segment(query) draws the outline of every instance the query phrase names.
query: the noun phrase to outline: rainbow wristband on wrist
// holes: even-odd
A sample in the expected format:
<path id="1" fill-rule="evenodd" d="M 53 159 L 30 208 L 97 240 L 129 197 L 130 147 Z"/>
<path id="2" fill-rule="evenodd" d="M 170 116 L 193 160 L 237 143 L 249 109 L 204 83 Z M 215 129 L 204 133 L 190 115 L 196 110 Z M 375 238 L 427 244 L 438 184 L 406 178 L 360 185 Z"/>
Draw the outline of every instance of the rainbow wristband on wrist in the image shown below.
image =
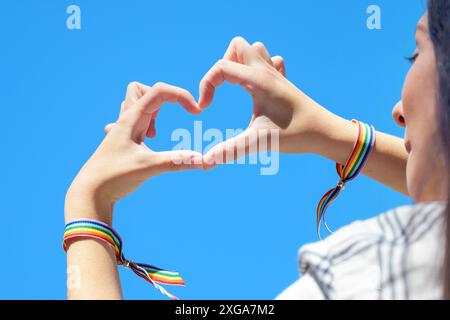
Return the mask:
<path id="1" fill-rule="evenodd" d="M 159 284 L 186 286 L 180 275 L 176 272 L 165 271 L 165 270 L 149 265 L 140 263 L 136 263 L 130 260 L 126 259 L 122 251 L 122 240 L 116 231 L 108 225 L 98 221 L 84 219 L 68 223 L 65 228 L 63 246 L 64 250 L 67 251 L 67 241 L 72 239 L 91 238 L 103 241 L 111 245 L 114 249 L 118 264 L 130 269 L 136 274 L 154 286 L 162 293 L 172 299 L 179 299 L 171 294 L 161 286 Z"/>
<path id="2" fill-rule="evenodd" d="M 321 239 L 320 230 L 321 223 L 323 223 L 327 230 L 332 233 L 326 222 L 325 217 L 326 211 L 331 204 L 345 188 L 347 183 L 357 177 L 364 167 L 375 145 L 376 139 L 376 132 L 374 127 L 356 120 L 351 121 L 359 126 L 359 131 L 357 141 L 356 141 L 352 152 L 345 166 L 340 164 L 336 164 L 336 169 L 340 179 L 337 186 L 326 193 L 319 202 L 316 213 L 317 215 L 317 232 L 319 239 Z"/>

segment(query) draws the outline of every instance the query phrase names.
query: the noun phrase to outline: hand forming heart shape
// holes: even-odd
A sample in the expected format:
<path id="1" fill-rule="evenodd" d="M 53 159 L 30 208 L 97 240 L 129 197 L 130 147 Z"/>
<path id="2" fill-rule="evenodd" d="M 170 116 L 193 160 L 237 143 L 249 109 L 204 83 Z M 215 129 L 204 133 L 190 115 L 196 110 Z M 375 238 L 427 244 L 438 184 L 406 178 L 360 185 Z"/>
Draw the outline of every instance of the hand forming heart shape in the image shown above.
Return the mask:
<path id="1" fill-rule="evenodd" d="M 271 146 L 272 139 L 264 139 L 267 143 L 259 143 L 262 137 L 266 138 L 274 133 L 278 134 L 287 129 L 292 121 L 293 111 L 293 105 L 290 100 L 297 92 L 296 88 L 285 78 L 286 74 L 284 60 L 278 56 L 272 58 L 263 44 L 259 42 L 250 45 L 244 38 L 238 37 L 233 39 L 223 58 L 211 68 L 200 82 L 200 94 L 199 105 L 202 109 L 208 107 L 212 102 L 216 88 L 227 81 L 233 84 L 240 84 L 253 98 L 253 114 L 248 128 L 241 134 L 212 148 L 204 157 L 205 167 L 209 169 L 219 164 L 236 160 L 254 152 L 262 152 L 268 149 L 278 149 L 278 140 L 276 146 Z"/>
<path id="2" fill-rule="evenodd" d="M 114 207 L 116 202 L 135 191 L 139 186 L 152 177 L 167 172 L 188 169 L 210 169 L 217 165 L 234 160 L 254 152 L 275 151 L 290 153 L 301 153 L 312 150 L 311 146 L 321 139 L 322 132 L 317 129 L 317 123 L 330 121 L 324 110 L 305 95 L 286 79 L 283 59 L 279 57 L 271 57 L 262 43 L 249 44 L 242 38 L 235 38 L 231 43 L 222 60 L 218 61 L 206 74 L 200 83 L 200 96 L 198 104 L 188 91 L 167 84 L 159 83 L 151 87 L 135 82 L 129 85 L 117 122 L 105 128 L 106 136 L 102 143 L 80 171 L 67 192 L 65 203 L 65 222 L 93 220 L 111 226 Z M 145 143 L 145 139 L 155 137 L 155 123 L 158 113 L 164 102 L 173 102 L 181 104 L 188 112 L 198 114 L 212 103 L 215 90 L 226 81 L 241 85 L 253 98 L 253 114 L 248 128 L 241 134 L 214 147 L 204 155 L 193 151 L 180 150 L 176 151 L 154 152 Z M 113 256 L 105 257 L 103 266 L 109 270 L 111 282 L 117 279 L 112 267 Z M 68 263 L 77 255 L 68 249 Z M 114 290 L 111 297 L 120 298 L 120 290 Z M 103 248 L 96 245 L 90 248 L 100 249 L 104 253 Z M 68 295 L 79 294 L 68 291 Z"/>
<path id="3" fill-rule="evenodd" d="M 167 84 L 159 83 L 151 87 L 136 83 L 130 83 L 117 122 L 104 128 L 107 134 L 105 139 L 77 176 L 68 192 L 77 195 L 88 191 L 106 199 L 109 206 L 134 191 L 145 181 L 151 177 L 165 172 L 196 168 L 210 169 L 220 164 L 238 159 L 254 152 L 277 151 L 284 153 L 303 153 L 315 138 L 314 123 L 323 113 L 317 114 L 316 104 L 286 79 L 284 62 L 281 57 L 271 57 L 263 44 L 258 42 L 251 45 L 243 38 L 237 37 L 232 41 L 223 58 L 216 63 L 206 74 L 201 81 L 199 86 L 200 96 L 198 104 L 188 91 Z M 191 151 L 177 151 L 155 152 L 144 144 L 145 137 L 155 137 L 155 123 L 158 112 L 164 102 L 178 102 L 189 112 L 197 114 L 212 103 L 215 90 L 226 81 L 242 86 L 253 98 L 253 114 L 248 128 L 241 134 L 212 148 L 204 155 Z M 264 144 L 259 142 L 260 135 L 265 135 Z M 276 139 L 269 139 L 267 144 L 267 137 L 276 134 Z"/>
<path id="4" fill-rule="evenodd" d="M 205 169 L 210 169 L 217 165 L 236 160 L 253 152 L 261 152 L 280 148 L 278 139 L 265 139 L 268 143 L 257 145 L 263 135 L 270 137 L 273 133 L 280 134 L 284 137 L 289 136 L 289 129 L 294 113 L 296 98 L 301 92 L 285 78 L 286 74 L 284 60 L 279 55 L 272 58 L 263 44 L 259 42 L 250 45 L 244 38 L 238 37 L 233 39 L 223 58 L 216 63 L 206 74 L 200 82 L 200 97 L 197 109 L 192 103 L 186 104 L 187 91 L 182 90 L 185 104 L 183 105 L 189 112 L 197 113 L 211 105 L 214 96 L 215 90 L 226 81 L 240 85 L 254 98 L 253 109 L 253 115 L 247 129 L 241 134 L 232 139 L 219 144 L 213 148 L 203 156 L 203 162 Z M 155 137 L 155 121 L 158 111 L 152 114 L 147 135 L 149 137 Z M 281 149 L 289 153 L 289 148 L 282 137 Z M 129 104 L 127 99 L 121 109 L 126 109 Z M 276 145 L 272 147 L 271 142 L 276 140 Z M 131 99 L 131 104 L 135 100 Z"/>
<path id="5" fill-rule="evenodd" d="M 292 120 L 293 112 L 292 96 L 298 93 L 298 89 L 285 79 L 286 74 L 284 60 L 279 55 L 271 58 L 263 43 L 257 42 L 251 45 L 243 38 L 238 37 L 232 40 L 223 58 L 216 63 L 206 74 L 200 83 L 200 96 L 198 106 L 193 103 L 190 95 L 182 89 L 178 89 L 179 98 L 175 102 L 180 102 L 187 111 L 196 114 L 211 104 L 214 96 L 215 90 L 226 81 L 240 85 L 254 97 L 253 115 L 249 127 L 241 134 L 212 148 L 203 158 L 206 170 L 224 162 L 233 161 L 252 152 L 267 151 L 257 147 L 258 137 L 262 134 L 271 134 L 272 130 L 284 130 L 288 128 Z M 127 97 L 122 105 L 121 112 L 137 101 L 137 95 L 143 96 L 150 87 L 134 83 L 131 86 L 136 86 L 138 90 L 131 90 L 131 93 L 127 93 Z M 151 138 L 155 136 L 155 122 L 159 109 L 152 113 L 146 136 Z M 109 125 L 105 129 L 108 133 L 113 125 Z M 168 86 L 159 83 L 153 87 Z M 270 142 L 266 148 L 271 149 Z M 230 151 L 233 155 L 230 159 Z M 135 92 L 140 90 L 139 95 Z"/>

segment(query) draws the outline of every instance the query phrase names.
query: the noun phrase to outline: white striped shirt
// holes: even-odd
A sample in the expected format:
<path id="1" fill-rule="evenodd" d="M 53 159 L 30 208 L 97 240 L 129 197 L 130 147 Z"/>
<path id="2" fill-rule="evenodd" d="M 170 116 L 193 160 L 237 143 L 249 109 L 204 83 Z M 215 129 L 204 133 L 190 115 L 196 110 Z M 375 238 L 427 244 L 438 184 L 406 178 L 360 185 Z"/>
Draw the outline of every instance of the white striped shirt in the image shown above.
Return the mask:
<path id="1" fill-rule="evenodd" d="M 435 201 L 396 208 L 369 220 L 355 222 L 341 229 L 323 241 L 303 246 L 299 251 L 299 267 L 301 278 L 279 295 L 277 300 L 328 299 L 403 299 L 440 299 L 442 295 L 442 283 L 441 272 L 445 250 L 445 218 L 443 214 L 447 201 Z"/>

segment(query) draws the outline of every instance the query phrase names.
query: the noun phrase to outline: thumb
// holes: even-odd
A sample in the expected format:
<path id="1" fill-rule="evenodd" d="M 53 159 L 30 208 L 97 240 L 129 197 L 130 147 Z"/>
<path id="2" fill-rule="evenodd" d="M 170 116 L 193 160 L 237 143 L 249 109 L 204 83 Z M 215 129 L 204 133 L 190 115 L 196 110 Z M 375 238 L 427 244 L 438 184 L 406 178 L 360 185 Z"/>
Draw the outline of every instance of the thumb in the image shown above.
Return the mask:
<path id="1" fill-rule="evenodd" d="M 247 130 L 231 139 L 230 139 L 215 146 L 208 151 L 203 158 L 205 170 L 209 170 L 219 165 L 229 163 L 240 159 L 254 153 L 258 153 L 258 138 L 257 131 L 250 128 Z"/>
<path id="2" fill-rule="evenodd" d="M 197 152 L 182 150 L 176 151 L 156 152 L 154 157 L 155 161 L 152 166 L 156 167 L 159 173 L 172 172 L 177 171 L 197 169 L 204 169 L 203 155 Z"/>
<path id="3" fill-rule="evenodd" d="M 274 56 L 272 59 L 273 66 L 277 69 L 277 71 L 281 73 L 285 78 L 286 76 L 286 69 L 285 62 L 283 58 L 284 57 L 278 56 Z"/>

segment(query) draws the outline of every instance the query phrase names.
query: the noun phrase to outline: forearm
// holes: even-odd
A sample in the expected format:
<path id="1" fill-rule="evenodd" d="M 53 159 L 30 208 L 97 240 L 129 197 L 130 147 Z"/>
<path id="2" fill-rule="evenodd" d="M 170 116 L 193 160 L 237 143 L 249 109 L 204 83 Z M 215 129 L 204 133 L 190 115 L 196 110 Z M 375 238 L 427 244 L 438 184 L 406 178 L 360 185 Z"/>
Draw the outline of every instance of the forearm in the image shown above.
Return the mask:
<path id="1" fill-rule="evenodd" d="M 68 299 L 79 299 L 83 300 L 90 299 L 122 299 L 122 293 L 114 249 L 108 244 L 99 240 L 91 239 L 77 239 L 68 243 L 67 256 L 67 295 Z M 76 220 L 83 219 L 90 219 L 101 221 L 110 225 L 112 221 L 112 205 L 102 205 L 87 193 L 77 193 L 69 190 L 66 198 L 65 211 L 65 215 L 66 223 Z"/>
<path id="2" fill-rule="evenodd" d="M 374 149 L 367 163 L 362 172 L 365 175 L 405 195 L 408 195 L 406 179 L 406 166 L 408 155 L 404 145 L 403 139 L 377 131 L 376 144 Z M 351 153 L 358 134 L 358 127 L 350 121 L 344 119 L 329 112 L 325 112 L 320 122 L 322 127 L 320 136 L 315 143 L 311 143 L 311 152 L 321 155 L 337 163 L 345 164 L 348 158 Z"/>

